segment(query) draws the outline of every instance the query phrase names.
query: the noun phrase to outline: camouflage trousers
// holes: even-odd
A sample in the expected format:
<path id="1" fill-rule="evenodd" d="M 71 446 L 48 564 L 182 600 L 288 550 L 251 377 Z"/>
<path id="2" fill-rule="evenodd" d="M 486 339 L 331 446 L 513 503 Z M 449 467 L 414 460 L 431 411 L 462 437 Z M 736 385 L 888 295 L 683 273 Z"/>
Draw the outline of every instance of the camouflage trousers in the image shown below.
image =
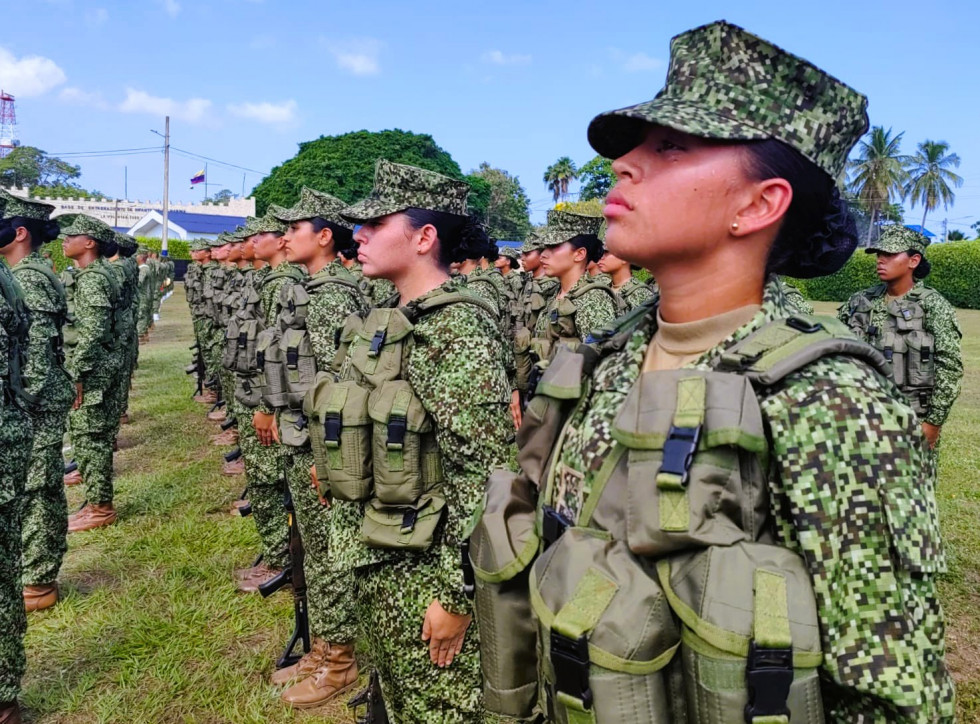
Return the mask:
<path id="1" fill-rule="evenodd" d="M 119 417 L 127 410 L 131 379 L 135 364 L 135 356 L 132 348 L 127 345 L 120 352 L 119 371 L 113 378 L 106 392 L 116 421 L 113 427 L 113 439 L 119 429 Z"/>
<path id="2" fill-rule="evenodd" d="M 212 323 L 206 330 L 205 343 L 203 347 L 207 374 L 209 379 L 219 376 L 222 370 L 221 363 L 221 359 L 224 342 L 224 331 L 216 328 Z M 234 386 L 230 389 L 222 389 L 224 400 L 232 397 L 234 393 Z"/>
<path id="3" fill-rule="evenodd" d="M 328 544 L 331 509 L 320 502 L 317 491 L 311 484 L 310 470 L 314 463 L 311 449 L 308 445 L 302 448 L 286 447 L 285 465 L 287 480 L 305 552 L 304 564 L 311 635 L 335 644 L 353 643 L 356 639 L 356 613 L 354 607 L 353 575 L 349 572 L 336 572 L 328 564 Z"/>
<path id="4" fill-rule="evenodd" d="M 482 680 L 476 627 L 472 624 L 467 631 L 462 650 L 447 668 L 438 668 L 429 658 L 428 643 L 421 640 L 422 625 L 427 608 L 437 596 L 438 562 L 432 553 L 405 555 L 391 561 L 360 568 L 355 571 L 357 620 L 360 632 L 365 636 L 370 659 L 380 675 L 383 696 L 389 716 L 397 724 L 445 724 L 489 721 L 482 707 Z"/>
<path id="5" fill-rule="evenodd" d="M 81 407 L 69 413 L 68 424 L 74 458 L 77 462 L 85 488 L 87 502 L 93 504 L 111 504 L 113 500 L 113 436 L 119 417 L 116 413 L 116 404 L 110 393 L 110 386 L 100 389 L 85 390 Z"/>
<path id="6" fill-rule="evenodd" d="M 141 295 L 139 303 L 137 317 L 137 332 L 140 337 L 147 333 L 152 322 L 152 299 L 146 295 Z"/>
<path id="7" fill-rule="evenodd" d="M 24 585 L 41 585 L 56 581 L 67 547 L 67 501 L 63 482 L 64 466 L 62 448 L 67 422 L 68 411 L 51 411 L 33 415 L 34 440 L 32 445 L 26 486 L 22 502 L 22 573 Z"/>
<path id="8" fill-rule="evenodd" d="M 243 409 L 239 421 L 239 445 L 244 459 L 248 496 L 252 510 L 252 516 L 262 543 L 264 563 L 273 568 L 284 568 L 288 561 L 288 522 L 284 502 L 285 480 L 284 452 L 281 445 L 264 446 L 259 442 L 251 422 L 252 410 Z"/>

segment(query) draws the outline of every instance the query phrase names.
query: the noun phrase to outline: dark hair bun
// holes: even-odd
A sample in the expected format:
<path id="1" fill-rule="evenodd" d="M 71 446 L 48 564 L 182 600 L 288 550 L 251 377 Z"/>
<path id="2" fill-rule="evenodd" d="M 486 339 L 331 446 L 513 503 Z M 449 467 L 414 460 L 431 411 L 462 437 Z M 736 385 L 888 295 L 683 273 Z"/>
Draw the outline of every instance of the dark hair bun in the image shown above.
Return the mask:
<path id="1" fill-rule="evenodd" d="M 496 246 L 491 240 L 485 228 L 475 217 L 467 216 L 462 222 L 456 233 L 455 253 L 453 261 L 458 262 L 479 259 L 490 256 L 496 251 Z M 449 238 L 442 243 L 451 242 Z"/>
<path id="2" fill-rule="evenodd" d="M 924 279 L 931 273 L 931 263 L 919 252 L 914 252 L 910 251 L 909 254 L 919 254 L 921 258 L 920 262 L 917 267 L 913 271 L 913 278 L 919 280 Z"/>
<path id="3" fill-rule="evenodd" d="M 44 237 L 42 243 L 46 243 L 58 238 L 61 233 L 60 227 L 56 220 L 49 220 L 44 222 L 40 229 L 40 235 Z"/>
<path id="4" fill-rule="evenodd" d="M 5 220 L 0 220 L 0 248 L 9 244 L 16 238 L 16 229 L 11 225 L 9 220 L 3 219 Z"/>
<path id="5" fill-rule="evenodd" d="M 823 217 L 817 229 L 804 238 L 800 232 L 805 225 L 799 224 L 799 229 L 786 228 L 782 229 L 770 253 L 768 267 L 770 272 L 800 278 L 810 278 L 832 274 L 844 266 L 858 245 L 858 233 L 855 221 L 835 184 L 826 205 Z M 784 223 L 793 221 L 787 217 Z"/>
<path id="6" fill-rule="evenodd" d="M 598 262 L 604 253 L 603 244 L 597 235 L 591 234 L 579 234 L 568 241 L 577 249 L 584 248 L 587 253 L 587 260 L 589 263 Z"/>

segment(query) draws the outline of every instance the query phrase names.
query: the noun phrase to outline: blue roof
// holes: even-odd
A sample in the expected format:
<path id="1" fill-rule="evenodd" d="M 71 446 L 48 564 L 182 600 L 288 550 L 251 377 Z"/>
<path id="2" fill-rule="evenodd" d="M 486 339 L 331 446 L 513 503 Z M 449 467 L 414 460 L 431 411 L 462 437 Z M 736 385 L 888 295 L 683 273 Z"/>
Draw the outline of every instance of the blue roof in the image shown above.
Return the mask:
<path id="1" fill-rule="evenodd" d="M 927 238 L 935 238 L 935 234 L 929 231 L 920 225 L 905 225 L 908 229 L 912 230 L 921 234 Z"/>
<path id="2" fill-rule="evenodd" d="M 245 217 L 204 214 L 179 211 L 170 211 L 168 215 L 169 220 L 177 224 L 189 233 L 199 233 L 216 234 L 227 231 L 231 231 L 245 223 Z"/>
<path id="3" fill-rule="evenodd" d="M 520 248 L 524 243 L 520 241 L 498 240 L 497 239 L 496 243 L 498 247 L 507 247 Z"/>

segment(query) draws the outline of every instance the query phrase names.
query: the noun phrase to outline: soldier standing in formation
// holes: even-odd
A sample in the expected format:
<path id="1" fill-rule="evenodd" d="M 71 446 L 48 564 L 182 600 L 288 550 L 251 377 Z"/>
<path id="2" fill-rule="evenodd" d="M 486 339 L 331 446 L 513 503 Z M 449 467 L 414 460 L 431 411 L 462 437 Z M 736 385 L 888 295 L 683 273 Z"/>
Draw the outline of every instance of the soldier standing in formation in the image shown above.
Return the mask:
<path id="1" fill-rule="evenodd" d="M 628 312 L 653 298 L 656 293 L 655 285 L 645 284 L 637 279 L 633 274 L 639 268 L 619 258 L 607 250 L 603 254 L 599 261 L 598 266 L 601 272 L 609 276 L 612 288 L 623 301 L 624 311 Z"/>
<path id="2" fill-rule="evenodd" d="M 62 450 L 69 410 L 75 398 L 74 386 L 64 366 L 63 328 L 67 315 L 67 303 L 63 286 L 39 251 L 40 246 L 56 238 L 60 232 L 57 223 L 49 219 L 53 206 L 18 198 L 0 190 L 0 206 L 5 205 L 0 223 L 0 235 L 13 233 L 13 239 L 0 249 L 24 294 L 24 301 L 30 315 L 28 362 L 25 372 L 27 390 L 37 399 L 31 409 L 34 437 L 26 488 L 23 497 L 23 597 L 26 611 L 49 608 L 58 601 L 57 577 L 67 546 L 67 503 L 63 481 L 64 464 Z"/>

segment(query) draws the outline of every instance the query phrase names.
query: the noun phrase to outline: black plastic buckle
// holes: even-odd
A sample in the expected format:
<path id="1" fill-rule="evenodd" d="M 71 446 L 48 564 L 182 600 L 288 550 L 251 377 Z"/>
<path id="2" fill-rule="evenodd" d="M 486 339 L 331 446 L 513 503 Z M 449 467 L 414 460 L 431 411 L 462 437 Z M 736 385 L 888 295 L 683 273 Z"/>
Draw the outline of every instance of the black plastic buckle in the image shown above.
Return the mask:
<path id="1" fill-rule="evenodd" d="M 247 346 L 247 332 L 241 332 L 238 336 L 237 343 L 240 348 Z"/>
<path id="2" fill-rule="evenodd" d="M 561 537 L 567 528 L 571 526 L 571 522 L 561 513 L 550 506 L 546 505 L 542 507 L 542 537 L 545 548 L 549 547 Z"/>
<path id="3" fill-rule="evenodd" d="M 772 716 L 789 716 L 790 712 L 787 704 L 791 686 L 794 678 L 792 648 L 760 648 L 753 639 L 750 643 L 746 668 L 748 699 L 744 714 L 746 724 L 751 724 L 755 717 Z"/>
<path id="4" fill-rule="evenodd" d="M 557 309 L 554 309 L 550 311 L 549 317 L 551 324 L 557 324 L 559 317 Z"/>
<path id="5" fill-rule="evenodd" d="M 404 445 L 407 429 L 407 419 L 402 416 L 392 416 L 387 423 L 387 435 L 386 444 L 389 448 L 395 445 L 400 447 Z"/>
<path id="6" fill-rule="evenodd" d="M 296 369 L 298 365 L 298 348 L 294 347 L 288 347 L 286 351 L 286 365 L 291 369 Z"/>
<path id="7" fill-rule="evenodd" d="M 802 317 L 792 316 L 786 319 L 787 326 L 807 334 L 814 333 L 822 329 L 823 325 L 818 322 L 812 323 Z"/>
<path id="8" fill-rule="evenodd" d="M 475 574 L 469 554 L 470 543 L 468 539 L 459 543 L 459 547 L 461 555 L 461 568 L 463 580 L 462 592 L 471 600 L 475 597 Z"/>
<path id="9" fill-rule="evenodd" d="M 324 420 L 324 428 L 323 437 L 324 441 L 329 442 L 339 443 L 342 426 L 342 419 L 340 413 L 326 413 Z"/>
<path id="10" fill-rule="evenodd" d="M 921 350 L 921 361 L 924 363 L 928 363 L 930 359 L 932 351 L 930 347 L 923 347 Z"/>
<path id="11" fill-rule="evenodd" d="M 405 508 L 403 514 L 401 528 L 401 532 L 411 532 L 414 528 L 416 524 L 418 516 L 418 511 L 414 508 Z"/>
<path id="12" fill-rule="evenodd" d="M 885 347 L 883 352 L 885 359 L 889 362 L 893 362 L 894 349 L 890 347 Z"/>
<path id="13" fill-rule="evenodd" d="M 370 356 L 378 356 L 386 338 L 387 330 L 379 330 L 375 332 L 370 345 Z"/>
<path id="14" fill-rule="evenodd" d="M 867 333 L 870 338 L 877 338 L 879 333 L 879 329 L 877 325 L 869 325 L 868 330 L 867 328 Z"/>
<path id="15" fill-rule="evenodd" d="M 701 437 L 702 427 L 699 425 L 695 427 L 679 427 L 671 425 L 663 450 L 663 461 L 658 472 L 672 474 L 680 476 L 682 485 L 687 485 L 689 477 L 690 468 Z"/>
<path id="16" fill-rule="evenodd" d="M 584 635 L 576 639 L 572 639 L 552 629 L 550 639 L 552 664 L 555 674 L 555 689 L 581 701 L 585 709 L 591 709 L 593 702 L 593 695 L 589 686 L 589 663 L 588 642 Z"/>
<path id="17" fill-rule="evenodd" d="M 264 351 L 257 351 L 256 356 L 257 368 L 260 369 L 264 368 L 265 362 L 265 355 Z"/>
<path id="18" fill-rule="evenodd" d="M 300 431 L 305 430 L 308 426 L 308 421 L 305 415 L 301 414 L 297 420 L 293 423 L 295 428 Z"/>

